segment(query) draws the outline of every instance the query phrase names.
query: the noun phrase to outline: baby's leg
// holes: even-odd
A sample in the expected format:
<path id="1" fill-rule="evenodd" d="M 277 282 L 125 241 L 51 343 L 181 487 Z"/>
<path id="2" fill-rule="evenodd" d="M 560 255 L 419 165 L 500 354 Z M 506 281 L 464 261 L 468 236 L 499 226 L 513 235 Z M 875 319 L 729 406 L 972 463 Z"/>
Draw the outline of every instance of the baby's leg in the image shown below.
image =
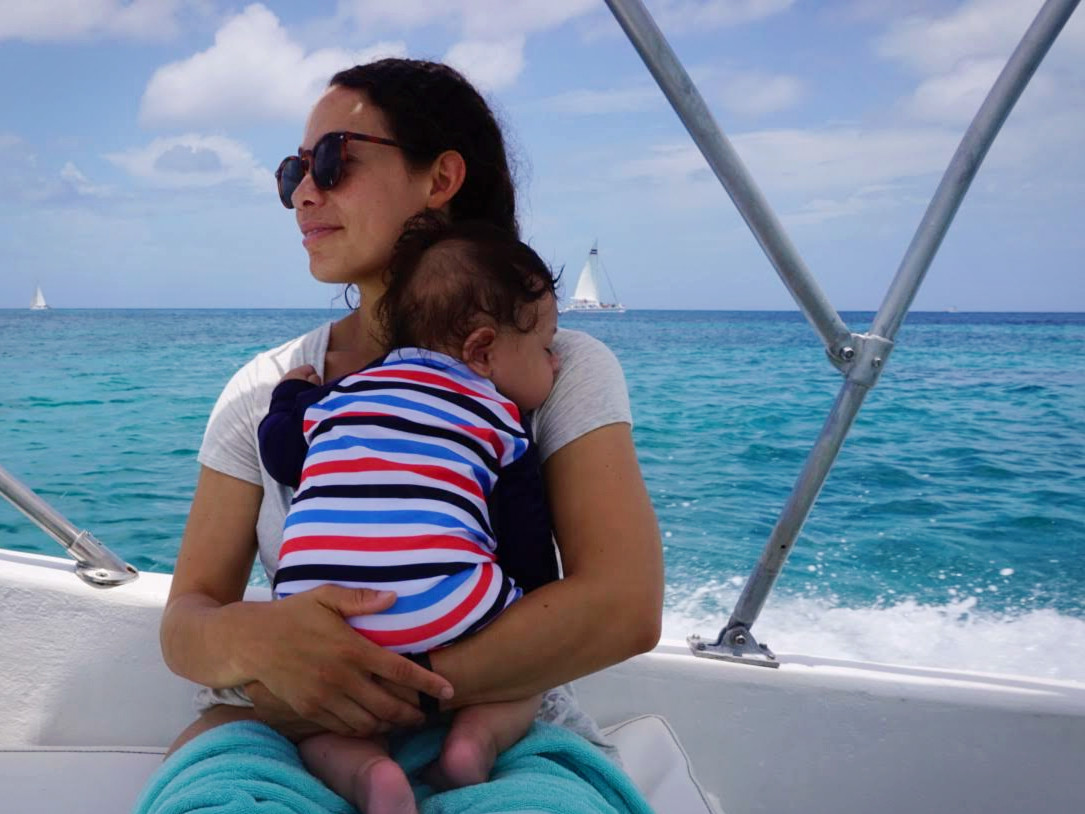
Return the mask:
<path id="1" fill-rule="evenodd" d="M 381 742 L 370 739 L 353 738 L 330 733 L 310 737 L 297 745 L 303 761 L 308 770 L 339 795 L 367 814 L 417 814 L 413 793 L 408 780 L 402 769 L 390 758 Z"/>
<path id="2" fill-rule="evenodd" d="M 457 787 L 487 782 L 498 755 L 518 742 L 528 731 L 540 706 L 542 695 L 519 701 L 482 704 L 463 708 L 456 712 L 438 762 L 439 776 L 445 786 Z"/>

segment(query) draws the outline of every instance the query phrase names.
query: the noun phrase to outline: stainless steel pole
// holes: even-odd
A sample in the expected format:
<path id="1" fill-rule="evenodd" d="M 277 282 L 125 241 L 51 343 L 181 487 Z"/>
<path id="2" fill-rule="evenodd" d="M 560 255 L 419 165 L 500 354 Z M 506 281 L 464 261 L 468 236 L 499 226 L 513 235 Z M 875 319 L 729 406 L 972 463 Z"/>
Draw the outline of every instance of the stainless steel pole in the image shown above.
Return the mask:
<path id="1" fill-rule="evenodd" d="M 606 0 L 613 14 L 631 41 L 790 292 L 820 337 L 831 357 L 841 361 L 850 360 L 851 334 L 805 265 L 770 206 L 732 146 L 717 124 L 699 92 L 642 2 L 638 0 Z"/>
<path id="2" fill-rule="evenodd" d="M 771 591 L 869 389 L 875 385 L 893 347 L 893 339 L 964 196 L 990 146 L 1027 83 L 1078 4 L 1079 0 L 1047 0 L 1011 57 L 974 118 L 943 177 L 898 270 L 869 334 L 854 337 L 859 348 L 857 356 L 847 368 L 847 379 L 752 574 L 744 588 L 732 616 L 714 644 L 709 645 L 696 637 L 690 637 L 691 647 L 717 657 L 734 658 L 772 654 L 753 639 L 750 630 Z"/>
<path id="3" fill-rule="evenodd" d="M 108 587 L 125 583 L 135 579 L 139 574 L 85 530 L 79 530 L 62 515 L 8 471 L 0 465 L 0 496 L 6 499 L 47 534 L 63 546 L 68 553 L 77 563 L 76 573 L 85 581 L 97 587 Z"/>
<path id="4" fill-rule="evenodd" d="M 992 143 L 1030 79 L 1077 6 L 1080 0 L 1047 0 L 1028 29 L 972 121 L 940 183 L 908 248 L 871 328 L 872 333 L 892 340 L 899 328 L 959 207 Z"/>

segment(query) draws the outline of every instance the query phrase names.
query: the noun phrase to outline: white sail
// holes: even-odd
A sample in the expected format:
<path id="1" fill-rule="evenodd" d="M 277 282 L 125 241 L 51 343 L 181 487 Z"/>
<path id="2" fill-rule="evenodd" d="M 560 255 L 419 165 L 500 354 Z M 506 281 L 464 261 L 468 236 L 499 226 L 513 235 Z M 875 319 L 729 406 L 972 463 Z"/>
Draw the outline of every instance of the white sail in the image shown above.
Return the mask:
<path id="1" fill-rule="evenodd" d="M 607 275 L 601 264 L 596 241 L 593 246 L 578 278 L 572 298 L 562 312 L 603 313 L 624 313 L 624 306 L 619 302 Z M 601 272 L 606 277 L 611 291 L 611 302 L 603 301 L 600 295 L 599 280 Z"/>
<path id="2" fill-rule="evenodd" d="M 595 278 L 598 253 L 594 245 L 581 271 L 573 296 L 573 300 L 592 302 L 598 304 L 600 300 Z"/>
<path id="3" fill-rule="evenodd" d="M 47 310 L 49 307 L 44 297 L 41 287 L 37 286 L 35 293 L 31 301 L 30 306 L 30 310 Z"/>

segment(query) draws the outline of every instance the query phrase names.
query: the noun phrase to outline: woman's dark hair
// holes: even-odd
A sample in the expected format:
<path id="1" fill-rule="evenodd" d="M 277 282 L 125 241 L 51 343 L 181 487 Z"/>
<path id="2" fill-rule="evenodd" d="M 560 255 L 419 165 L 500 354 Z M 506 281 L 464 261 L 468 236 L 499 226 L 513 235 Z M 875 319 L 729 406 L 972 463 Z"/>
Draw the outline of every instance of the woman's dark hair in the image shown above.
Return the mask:
<path id="1" fill-rule="evenodd" d="M 388 58 L 344 70 L 334 75 L 328 85 L 349 88 L 363 93 L 383 112 L 391 130 L 391 136 L 400 144 L 409 163 L 414 167 L 428 166 L 445 150 L 456 150 L 467 164 L 464 184 L 449 203 L 452 221 L 483 220 L 517 238 L 519 234 L 515 208 L 515 192 L 501 131 L 490 108 L 475 88 L 459 73 L 448 65 L 420 60 Z"/>
<path id="2" fill-rule="evenodd" d="M 557 280 L 545 262 L 529 246 L 485 220 L 451 221 L 429 211 L 409 220 L 395 246 L 389 268 L 390 282 L 375 311 L 388 347 L 419 347 L 434 350 L 457 349 L 475 328 L 485 324 L 530 332 L 537 322 L 537 311 L 523 307 L 556 293 Z"/>

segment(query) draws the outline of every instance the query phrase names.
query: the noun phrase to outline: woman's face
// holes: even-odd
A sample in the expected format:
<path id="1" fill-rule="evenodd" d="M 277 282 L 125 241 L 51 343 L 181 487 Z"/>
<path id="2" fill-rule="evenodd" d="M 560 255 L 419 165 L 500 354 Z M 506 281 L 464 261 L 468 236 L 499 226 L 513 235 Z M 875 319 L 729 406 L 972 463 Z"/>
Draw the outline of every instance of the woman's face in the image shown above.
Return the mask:
<path id="1" fill-rule="evenodd" d="M 425 208 L 430 190 L 429 173 L 413 171 L 398 147 L 359 141 L 348 141 L 340 182 L 330 190 L 319 190 L 308 173 L 292 196 L 304 246 L 309 255 L 311 275 L 323 282 L 347 284 L 380 282 L 405 221 Z M 311 150 L 318 140 L 327 133 L 344 131 L 393 138 L 382 112 L 361 93 L 342 87 L 332 87 L 324 94 L 311 113 L 306 126 L 302 148 Z"/>

